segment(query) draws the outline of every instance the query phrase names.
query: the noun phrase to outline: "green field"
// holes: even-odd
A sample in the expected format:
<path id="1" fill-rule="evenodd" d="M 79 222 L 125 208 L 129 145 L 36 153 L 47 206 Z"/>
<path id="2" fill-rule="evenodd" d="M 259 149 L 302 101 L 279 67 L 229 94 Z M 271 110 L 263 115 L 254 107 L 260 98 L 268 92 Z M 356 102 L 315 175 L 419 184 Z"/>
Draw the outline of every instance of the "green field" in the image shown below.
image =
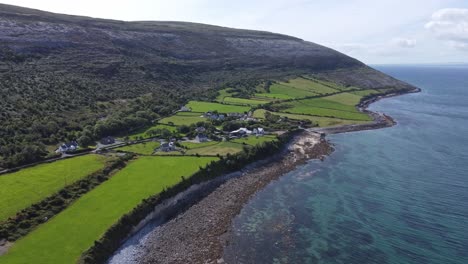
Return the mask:
<path id="1" fill-rule="evenodd" d="M 318 94 L 309 90 L 298 88 L 291 86 L 283 84 L 275 84 L 277 83 L 270 85 L 270 93 L 275 94 L 281 94 L 286 95 L 292 98 L 302 98 L 310 96 L 314 96 L 318 95 Z"/>
<path id="2" fill-rule="evenodd" d="M 303 78 L 296 78 L 290 80 L 287 82 L 280 83 L 283 85 L 290 86 L 295 88 L 304 90 L 312 92 L 315 94 L 319 94 L 322 95 L 334 93 L 339 92 L 339 90 L 329 87 L 330 86 L 331 86 L 335 87 L 336 85 L 332 84 L 334 85 L 329 84 L 328 86 L 322 83 L 318 81 L 315 81 Z"/>
<path id="3" fill-rule="evenodd" d="M 312 121 L 313 124 L 317 124 L 320 127 L 328 127 L 341 125 L 358 124 L 367 123 L 368 121 L 353 120 L 345 119 L 333 118 L 316 116 L 296 114 L 292 114 L 275 112 L 270 112 L 273 114 L 292 119 L 299 120 L 308 120 Z M 254 112 L 254 117 L 259 118 L 264 118 L 264 113 L 265 115 L 266 110 L 263 109 L 259 109 Z"/>
<path id="4" fill-rule="evenodd" d="M 75 263 L 81 254 L 103 235 L 106 230 L 124 214 L 130 211 L 144 199 L 163 190 L 164 187 L 172 186 L 180 181 L 182 176 L 187 178 L 199 169 L 199 166 L 204 166 L 217 158 L 205 157 L 141 157 L 134 161 L 107 181 L 80 198 L 76 202 L 59 214 L 14 244 L 6 255 L 0 256 L 0 263 L 11 264 L 29 263 L 42 264 L 59 263 L 64 264 Z"/>
<path id="5" fill-rule="evenodd" d="M 181 142 L 180 144 L 188 149 L 192 149 L 201 148 L 218 144 L 220 142 L 216 141 L 209 141 L 205 142 L 199 142 L 201 143 L 195 142 Z"/>
<path id="6" fill-rule="evenodd" d="M 363 90 L 351 92 L 350 93 L 363 97 L 369 95 L 375 94 L 379 94 L 380 92 L 376 90 L 370 89 L 366 90 Z"/>
<path id="7" fill-rule="evenodd" d="M 267 93 L 256 93 L 255 95 L 256 97 L 260 97 L 276 99 L 286 100 L 289 99 L 294 99 L 295 97 L 283 94 Z"/>
<path id="8" fill-rule="evenodd" d="M 282 111 L 282 112 L 295 114 L 314 115 L 319 116 L 355 120 L 370 121 L 371 119 L 367 114 L 361 113 L 356 110 L 352 112 L 350 111 L 337 110 L 333 109 L 317 107 L 313 107 L 309 105 L 301 103 L 295 105 L 293 101 L 292 107 L 288 109 Z"/>
<path id="9" fill-rule="evenodd" d="M 162 129 L 167 129 L 172 132 L 177 132 L 177 127 L 163 124 L 156 124 L 152 126 L 151 127 L 142 129 L 133 133 L 130 135 L 129 136 L 130 140 L 135 140 L 141 138 L 147 138 L 151 137 L 147 132 L 151 130 Z"/>
<path id="10" fill-rule="evenodd" d="M 225 97 L 224 99 L 224 103 L 229 104 L 245 105 L 249 105 L 256 106 L 261 104 L 265 104 L 271 101 L 272 100 L 268 100 L 264 99 L 263 100 L 254 98 L 250 99 L 241 98 L 229 97 Z"/>
<path id="11" fill-rule="evenodd" d="M 350 106 L 354 106 L 358 105 L 362 96 L 350 93 L 341 93 L 339 94 L 332 95 L 330 96 L 322 97 L 321 99 L 335 102 Z"/>
<path id="12" fill-rule="evenodd" d="M 46 163 L 11 173 L 0 176 L 0 221 L 5 221 L 8 217 L 13 216 L 19 211 L 29 206 L 34 203 L 38 202 L 67 186 L 104 167 L 107 158 L 103 156 L 90 154 L 73 158 L 65 159 L 50 163 Z"/>
<path id="13" fill-rule="evenodd" d="M 228 88 L 224 89 L 219 91 L 218 90 L 219 94 L 216 99 L 216 101 L 221 102 L 223 102 L 225 97 L 233 96 L 231 95 L 233 94 L 229 91 L 230 89 L 231 88 Z"/>
<path id="14" fill-rule="evenodd" d="M 195 101 L 190 101 L 186 106 L 192 109 L 193 112 L 199 112 L 203 113 L 211 111 L 217 111 L 220 113 L 230 113 L 234 112 L 239 113 L 248 112 L 250 109 L 250 107 L 233 105 L 216 103 L 209 102 Z"/>
<path id="15" fill-rule="evenodd" d="M 178 112 L 178 113 L 174 115 L 160 120 L 159 123 L 166 124 L 170 124 L 171 122 L 175 125 L 177 126 L 184 125 L 190 125 L 199 122 L 208 120 L 206 118 L 202 117 L 202 113 L 184 112 Z"/>
<path id="16" fill-rule="evenodd" d="M 201 144 L 205 144 L 207 145 L 202 147 L 197 147 L 186 150 L 186 154 L 191 155 L 197 154 L 202 155 L 210 155 L 210 156 L 219 154 L 223 156 L 228 154 L 233 154 L 242 151 L 243 145 L 241 144 L 230 142 L 216 142 L 216 144 L 207 144 L 212 142 L 207 142 L 203 143 L 199 143 Z"/>
<path id="17" fill-rule="evenodd" d="M 369 116 L 358 111 L 355 106 L 359 103 L 361 96 L 349 93 L 341 93 L 333 95 L 317 98 L 297 100 L 289 102 L 277 104 L 283 108 L 282 112 L 293 114 L 298 114 L 319 116 L 355 120 L 368 121 L 372 119 Z"/>
<path id="18" fill-rule="evenodd" d="M 276 136 L 270 135 L 266 135 L 262 136 L 257 136 L 259 137 L 254 136 L 250 136 L 237 139 L 231 140 L 231 142 L 242 144 L 246 143 L 245 144 L 253 146 L 266 142 L 277 140 Z"/>
<path id="19" fill-rule="evenodd" d="M 153 141 L 149 141 L 151 142 L 146 142 L 130 145 L 117 148 L 114 150 L 117 150 L 139 154 L 146 155 L 151 155 L 154 151 L 154 149 L 159 147 L 161 143 Z"/>

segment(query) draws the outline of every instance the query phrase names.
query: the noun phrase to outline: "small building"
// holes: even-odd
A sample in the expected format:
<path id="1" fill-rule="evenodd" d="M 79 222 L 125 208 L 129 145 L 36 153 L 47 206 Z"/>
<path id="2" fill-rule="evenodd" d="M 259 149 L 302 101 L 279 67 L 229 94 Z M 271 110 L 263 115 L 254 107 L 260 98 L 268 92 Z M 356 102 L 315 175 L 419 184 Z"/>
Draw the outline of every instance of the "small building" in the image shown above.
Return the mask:
<path id="1" fill-rule="evenodd" d="M 179 111 L 184 112 L 191 112 L 192 111 L 191 108 L 184 106 L 182 106 Z"/>
<path id="2" fill-rule="evenodd" d="M 253 134 L 257 136 L 263 136 L 265 133 L 264 129 L 259 127 L 260 128 L 254 128 L 253 130 Z"/>
<path id="3" fill-rule="evenodd" d="M 208 141 L 208 137 L 204 134 L 201 134 L 201 133 L 197 135 L 195 139 L 196 140 L 199 142 L 206 142 Z"/>
<path id="4" fill-rule="evenodd" d="M 236 130 L 230 132 L 230 135 L 233 136 L 241 137 L 243 136 L 252 134 L 252 131 L 247 129 L 248 128 L 240 128 Z"/>
<path id="5" fill-rule="evenodd" d="M 204 127 L 197 127 L 196 130 L 197 133 L 202 133 L 206 131 L 206 128 Z"/>
<path id="6" fill-rule="evenodd" d="M 54 152 L 59 153 L 64 153 L 70 151 L 74 151 L 78 149 L 78 143 L 75 141 L 70 141 L 72 142 L 65 143 L 59 146 L 59 148 Z"/>
<path id="7" fill-rule="evenodd" d="M 110 136 L 106 137 L 105 137 L 100 140 L 100 143 L 104 145 L 114 144 L 115 142 L 115 138 Z"/>
<path id="8" fill-rule="evenodd" d="M 163 151 L 164 152 L 168 152 L 177 150 L 176 149 L 176 147 L 174 142 L 164 142 L 164 144 L 163 142 L 159 148 L 159 150 Z"/>
<path id="9" fill-rule="evenodd" d="M 228 113 L 227 116 L 230 117 L 235 117 L 239 118 L 244 116 L 244 115 L 243 113 L 239 113 L 231 112 L 233 113 Z"/>

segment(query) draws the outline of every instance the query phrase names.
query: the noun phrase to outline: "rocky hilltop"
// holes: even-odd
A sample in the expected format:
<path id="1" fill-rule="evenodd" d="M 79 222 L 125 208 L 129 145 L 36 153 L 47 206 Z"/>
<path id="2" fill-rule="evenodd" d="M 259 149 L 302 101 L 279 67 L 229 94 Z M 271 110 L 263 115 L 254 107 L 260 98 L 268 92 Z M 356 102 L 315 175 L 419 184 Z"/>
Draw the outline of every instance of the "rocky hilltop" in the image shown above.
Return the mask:
<path id="1" fill-rule="evenodd" d="M 228 84 L 253 86 L 262 80 L 272 80 L 305 74 L 363 88 L 386 88 L 412 89 L 409 85 L 374 70 L 355 59 L 323 46 L 293 37 L 269 32 L 235 29 L 195 23 L 143 21 L 128 22 L 58 14 L 8 5 L 0 4 L 0 111 L 0 168 L 6 168 L 36 161 L 47 156 L 54 145 L 83 136 L 89 139 L 94 139 L 145 125 L 159 117 L 167 115 L 191 99 L 213 99 L 216 95 L 216 88 Z M 95 126 L 99 120 L 107 122 L 104 128 Z"/>

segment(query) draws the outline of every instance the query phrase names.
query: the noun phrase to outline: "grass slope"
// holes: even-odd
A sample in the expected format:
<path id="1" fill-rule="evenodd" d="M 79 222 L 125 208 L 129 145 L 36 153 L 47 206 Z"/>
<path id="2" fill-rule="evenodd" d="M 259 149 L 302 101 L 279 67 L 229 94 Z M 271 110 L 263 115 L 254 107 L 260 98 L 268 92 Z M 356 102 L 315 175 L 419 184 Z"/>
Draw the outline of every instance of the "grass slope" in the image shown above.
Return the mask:
<path id="1" fill-rule="evenodd" d="M 172 132 L 176 132 L 177 131 L 177 127 L 164 124 L 158 124 L 139 130 L 129 135 L 129 137 L 131 140 L 135 140 L 141 138 L 148 138 L 151 136 L 146 133 L 151 130 L 162 129 L 166 129 Z"/>
<path id="2" fill-rule="evenodd" d="M 224 103 L 228 104 L 239 105 L 247 105 L 256 106 L 261 104 L 265 104 L 271 101 L 266 99 L 260 98 L 254 98 L 250 99 L 231 97 L 225 97 L 224 99 Z"/>
<path id="3" fill-rule="evenodd" d="M 104 167 L 107 158 L 103 156 L 90 154 L 73 158 L 66 159 L 50 163 L 47 163 L 24 169 L 16 172 L 0 176 L 0 221 L 6 220 L 9 217 L 14 215 L 19 211 L 29 206 L 34 203 L 38 202 L 63 188 L 63 187 L 72 183 Z"/>
<path id="4" fill-rule="evenodd" d="M 193 112 L 202 112 L 215 111 L 215 110 L 221 113 L 239 112 L 240 113 L 246 112 L 250 110 L 250 107 L 233 105 L 214 103 L 210 102 L 194 101 L 190 101 L 187 105 L 187 107 L 191 108 Z"/>
<path id="5" fill-rule="evenodd" d="M 159 142 L 149 141 L 151 142 L 147 142 L 136 144 L 130 145 L 117 148 L 114 150 L 119 150 L 129 152 L 146 155 L 151 155 L 154 151 L 154 149 L 160 146 L 160 143 Z"/>
<path id="6" fill-rule="evenodd" d="M 206 155 L 215 155 L 220 154 L 218 155 L 224 156 L 228 154 L 233 154 L 241 151 L 244 145 L 240 144 L 231 142 L 217 142 L 217 144 L 208 144 L 206 146 L 193 148 L 186 151 L 186 154 L 193 155 L 193 154 Z M 206 144 L 207 143 L 200 143 L 202 144 Z"/>
<path id="7" fill-rule="evenodd" d="M 180 112 L 176 114 L 166 118 L 160 120 L 159 122 L 163 124 L 169 124 L 171 123 L 177 126 L 184 125 L 190 125 L 201 121 L 205 121 L 208 120 L 200 115 L 202 115 L 201 113 L 185 112 Z"/>
<path id="8" fill-rule="evenodd" d="M 75 263 L 81 254 L 88 248 L 114 223 L 123 215 L 139 204 L 141 200 L 161 191 L 166 187 L 171 186 L 179 182 L 182 176 L 188 177 L 198 170 L 200 166 L 204 166 L 217 158 L 201 157 L 140 157 L 110 179 L 79 199 L 71 206 L 41 226 L 25 237 L 17 241 L 6 255 L 0 257 L 0 263 L 5 264 L 33 263 L 40 264 L 60 263 L 64 264 Z"/>
<path id="9" fill-rule="evenodd" d="M 293 87 L 299 89 L 301 89 L 312 92 L 316 94 L 320 94 L 321 95 L 335 93 L 339 91 L 338 89 L 331 88 L 330 86 L 334 87 L 337 85 L 324 85 L 324 84 L 317 81 L 301 78 L 294 78 L 296 79 L 292 79 L 287 82 L 281 83 L 284 85 Z"/>
<path id="10" fill-rule="evenodd" d="M 277 139 L 276 136 L 270 135 L 266 135 L 264 136 L 258 136 L 260 137 L 252 136 L 246 137 L 232 140 L 231 142 L 235 142 L 235 143 L 251 145 L 252 146 L 260 144 L 265 142 L 274 141 Z"/>
<path id="11" fill-rule="evenodd" d="M 313 124 L 316 124 L 320 127 L 328 127 L 341 125 L 358 124 L 367 123 L 368 121 L 351 120 L 345 119 L 333 118 L 316 116 L 296 114 L 292 114 L 276 112 L 270 112 L 273 114 L 292 119 L 299 120 L 309 120 L 313 122 Z M 254 117 L 259 118 L 264 118 L 264 117 L 266 110 L 263 109 L 259 109 L 254 112 Z"/>

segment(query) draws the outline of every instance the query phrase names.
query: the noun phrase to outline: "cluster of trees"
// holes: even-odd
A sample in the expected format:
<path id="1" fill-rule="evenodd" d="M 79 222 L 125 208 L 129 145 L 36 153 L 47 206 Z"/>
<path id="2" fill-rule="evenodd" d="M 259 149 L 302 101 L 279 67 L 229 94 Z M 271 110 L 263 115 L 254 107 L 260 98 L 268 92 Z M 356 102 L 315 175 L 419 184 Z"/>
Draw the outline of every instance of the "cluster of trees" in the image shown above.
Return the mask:
<path id="1" fill-rule="evenodd" d="M 17 74 L 11 72 L 6 74 L 0 74 L 0 144 L 0 168 L 10 168 L 39 161 L 50 157 L 54 155 L 52 150 L 61 143 L 73 140 L 77 140 L 80 146 L 87 146 L 104 136 L 125 134 L 132 130 L 148 125 L 154 120 L 160 117 L 169 115 L 190 99 L 200 95 L 203 88 L 190 90 L 182 86 L 176 86 L 172 88 L 162 87 L 150 81 L 134 82 L 135 88 L 129 88 L 127 82 L 112 81 L 106 82 L 86 77 L 66 76 L 33 72 L 29 74 Z"/>

